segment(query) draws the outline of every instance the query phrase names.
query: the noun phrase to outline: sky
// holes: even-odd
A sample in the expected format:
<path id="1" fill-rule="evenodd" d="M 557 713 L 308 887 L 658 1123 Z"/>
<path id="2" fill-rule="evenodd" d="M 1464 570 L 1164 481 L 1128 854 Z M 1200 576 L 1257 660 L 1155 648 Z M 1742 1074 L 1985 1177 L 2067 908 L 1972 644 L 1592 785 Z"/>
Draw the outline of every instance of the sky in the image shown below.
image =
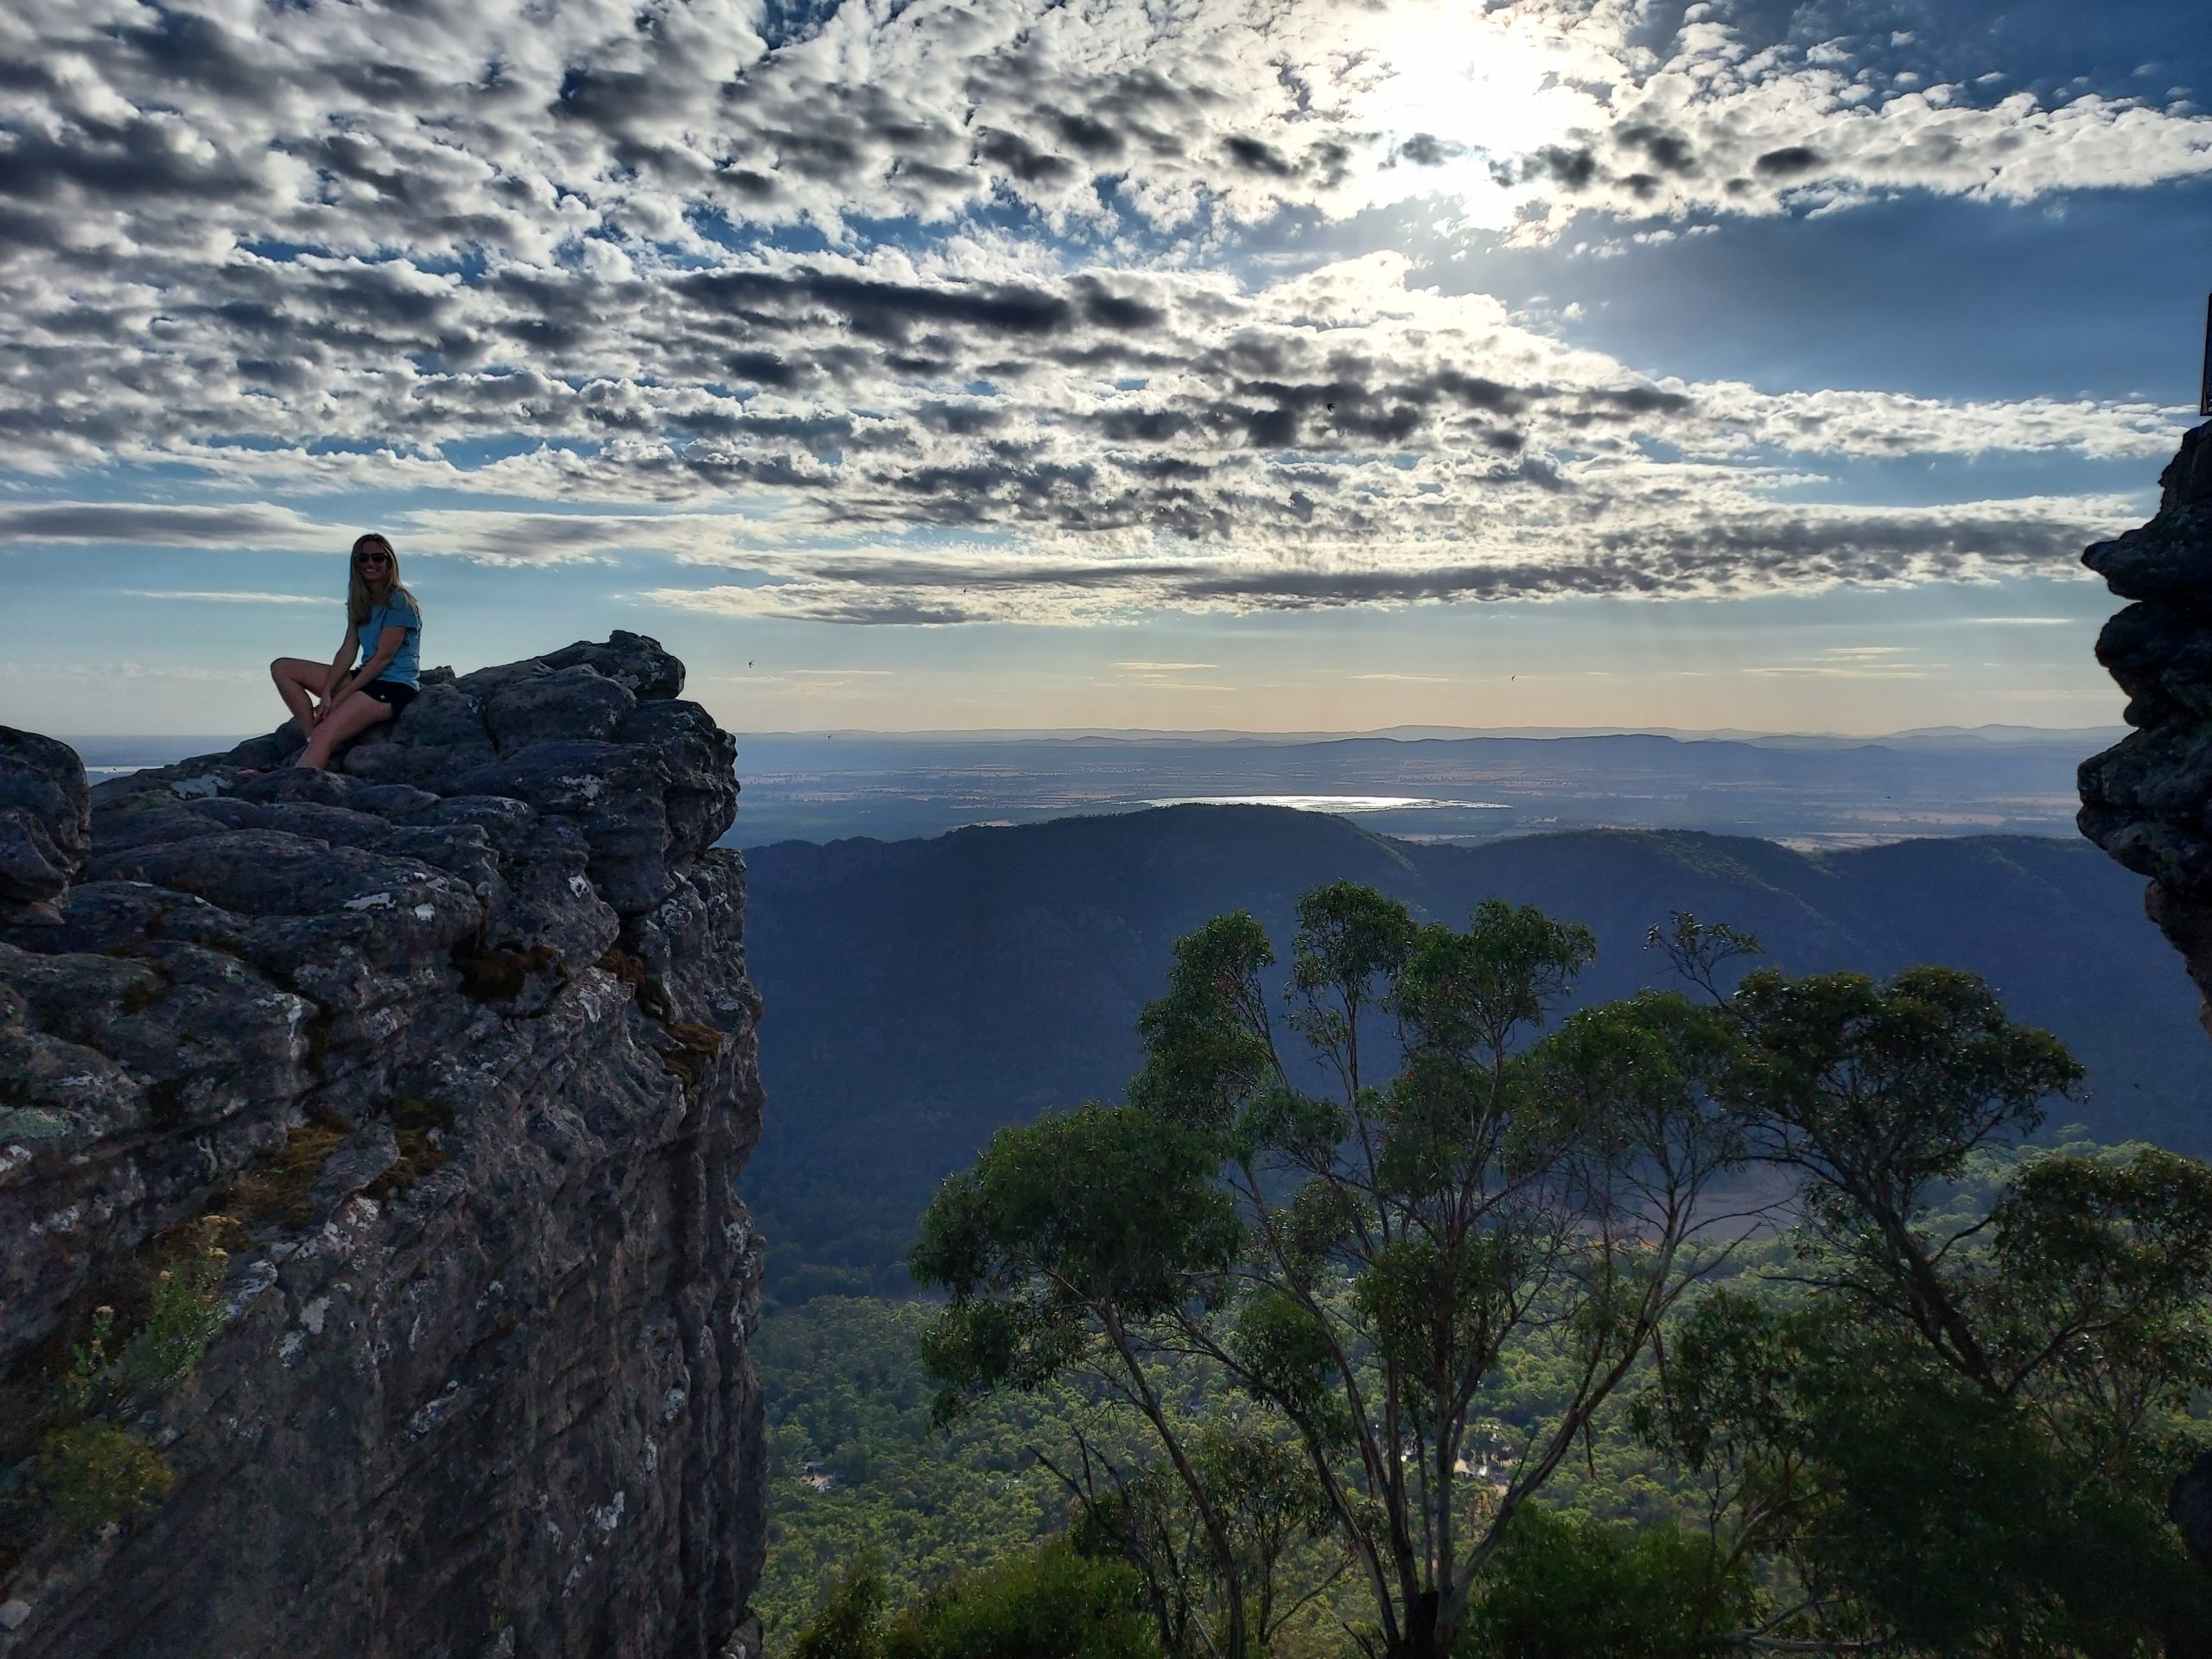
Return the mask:
<path id="1" fill-rule="evenodd" d="M 10 0 L 0 22 L 0 721 L 69 735 L 250 732 L 280 719 L 267 661 L 336 648 L 351 538 L 384 530 L 424 609 L 423 661 L 467 670 L 626 628 L 658 637 L 690 665 L 690 690 L 733 729 L 1623 725 L 1871 732 L 1936 724 L 2102 725 L 2122 704 L 2090 651 L 2113 601 L 2078 568 L 2081 547 L 2148 516 L 2159 470 L 2192 419 L 2212 259 L 2212 41 L 2198 0 L 1845 0 L 1795 6 L 1761 0 Z"/>

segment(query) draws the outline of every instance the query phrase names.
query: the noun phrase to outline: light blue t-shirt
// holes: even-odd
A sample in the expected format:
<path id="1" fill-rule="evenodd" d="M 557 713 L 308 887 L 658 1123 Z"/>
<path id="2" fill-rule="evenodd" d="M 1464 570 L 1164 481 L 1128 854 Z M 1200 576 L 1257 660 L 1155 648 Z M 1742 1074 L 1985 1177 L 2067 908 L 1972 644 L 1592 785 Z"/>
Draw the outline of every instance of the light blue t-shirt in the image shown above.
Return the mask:
<path id="1" fill-rule="evenodd" d="M 357 668 L 374 655 L 385 628 L 397 626 L 406 630 L 401 647 L 377 677 L 411 688 L 418 687 L 420 614 L 404 598 L 395 594 L 382 605 L 372 607 L 367 619 L 356 627 L 359 654 Z"/>

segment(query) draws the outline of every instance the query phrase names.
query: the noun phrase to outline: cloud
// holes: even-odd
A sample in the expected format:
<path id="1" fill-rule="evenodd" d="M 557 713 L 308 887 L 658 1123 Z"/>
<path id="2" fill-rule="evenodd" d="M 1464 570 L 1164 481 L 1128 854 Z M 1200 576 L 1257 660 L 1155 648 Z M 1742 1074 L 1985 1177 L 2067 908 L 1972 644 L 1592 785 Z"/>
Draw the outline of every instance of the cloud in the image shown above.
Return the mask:
<path id="1" fill-rule="evenodd" d="M 157 601 L 254 605 L 320 605 L 330 602 L 331 595 L 315 596 L 255 591 L 172 590 L 122 589 L 119 596 Z"/>
<path id="2" fill-rule="evenodd" d="M 404 9 L 309 4 L 241 10 L 18 0 L 4 41 L 20 72 L 8 97 L 0 187 L 15 260 L 145 251 L 218 268 L 243 246 L 302 248 L 340 257 L 507 256 L 531 264 L 589 238 L 603 266 L 660 246 L 709 260 L 749 232 L 905 221 L 944 225 L 1007 205 L 1065 228 L 1168 231 L 1249 224 L 1291 209 L 1336 218 L 1439 193 L 1494 228 L 1552 231 L 1577 212 L 1758 213 L 1907 188 L 2021 200 L 2065 189 L 2137 186 L 2212 171 L 2212 119 L 2127 96 L 1995 97 L 1974 84 L 1906 85 L 1910 41 L 1805 42 L 1705 19 L 1662 34 L 1624 0 L 1529 0 L 1474 9 L 1444 0 L 1391 0 L 1368 7 L 1199 0 L 1164 15 L 1129 0 L 1074 9 L 1023 0 L 916 10 L 832 4 L 781 37 L 747 0 L 641 8 L 626 0 L 418 0 Z M 391 296 L 435 311 L 434 292 Z"/>
<path id="3" fill-rule="evenodd" d="M 80 501 L 0 503 L 0 544 L 104 543 L 168 546 L 345 549 L 351 538 L 347 531 L 317 524 L 290 510 L 258 504 L 172 505 Z"/>
<path id="4" fill-rule="evenodd" d="M 1916 680 L 1928 677 L 1927 670 L 1893 664 L 1819 664 L 1753 666 L 1742 671 L 1753 677 L 1789 678 L 1796 677 L 1857 680 Z"/>
<path id="5" fill-rule="evenodd" d="M 931 626 L 994 621 L 1048 625 L 1132 623 L 1166 609 L 1227 614 L 1497 600 L 1549 600 L 1586 596 L 1709 598 L 1863 585 L 1980 581 L 2010 574 L 2072 575 L 2079 546 L 2123 523 L 2132 506 L 2124 500 L 2056 498 L 1912 508 L 1779 507 L 1746 494 L 1668 499 L 1662 491 L 1643 498 L 1634 510 L 1602 505 L 1589 514 L 1574 547 L 1559 545 L 1560 525 L 1492 524 L 1484 536 L 1448 541 L 1378 537 L 1308 548 L 1294 561 L 1246 546 L 1187 548 L 1177 557 L 1052 557 L 982 544 L 921 552 L 887 547 L 762 555 L 763 581 L 645 591 L 646 602 L 721 616 L 871 625 Z M 1827 667 L 1876 671 L 1891 647 L 1841 648 Z"/>
<path id="6" fill-rule="evenodd" d="M 1793 43 L 1702 16 L 1665 32 L 1624 0 L 1177 6 L 997 0 L 943 9 L 462 0 L 250 8 L 22 0 L 0 18 L 0 332 L 15 369 L 0 385 L 0 544 L 327 550 L 350 539 L 334 505 L 374 506 L 403 549 L 506 566 L 632 560 L 713 569 L 724 581 L 652 588 L 656 604 L 843 622 L 1118 621 L 1154 608 L 1236 611 L 1594 593 L 1709 594 L 2058 569 L 2134 504 L 2050 498 L 1903 512 L 1814 503 L 1827 459 L 2015 454 L 2147 460 L 2171 448 L 2174 411 L 2140 403 L 1961 399 L 1679 379 L 1576 347 L 1386 251 L 1288 270 L 1249 257 L 1257 229 L 1350 224 L 1416 199 L 1442 231 L 1542 241 L 1592 216 L 1643 226 L 1843 208 L 1905 189 L 2019 202 L 2076 188 L 2134 188 L 2212 170 L 2212 117 L 2090 92 L 2057 101 L 1885 77 L 1911 41 Z"/>

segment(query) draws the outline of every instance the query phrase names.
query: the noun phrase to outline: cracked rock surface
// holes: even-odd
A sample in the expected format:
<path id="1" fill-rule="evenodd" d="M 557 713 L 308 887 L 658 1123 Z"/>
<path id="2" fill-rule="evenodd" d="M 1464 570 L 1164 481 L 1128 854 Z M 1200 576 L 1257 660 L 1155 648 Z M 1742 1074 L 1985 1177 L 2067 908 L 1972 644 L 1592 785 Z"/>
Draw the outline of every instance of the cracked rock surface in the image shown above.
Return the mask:
<path id="1" fill-rule="evenodd" d="M 735 816 L 733 741 L 681 693 L 683 667 L 650 639 L 624 634 L 460 677 L 435 671 L 405 716 L 323 775 L 282 770 L 292 730 L 91 789 L 66 747 L 0 728 L 0 1509 L 14 1517 L 0 1568 L 0 1656 L 303 1655 L 458 1659 L 494 1655 L 758 1659 L 746 1605 L 763 1552 L 766 1475 L 760 1397 L 746 1344 L 758 1316 L 760 1248 L 733 1183 L 760 1130 L 755 992 L 745 975 L 742 861 L 713 845 Z M 54 1374 L 98 1301 L 190 1229 L 223 1229 L 225 1323 L 188 1376 L 132 1401 L 130 1429 L 175 1471 L 166 1496 L 88 1538 L 37 1525 L 33 1472 Z"/>

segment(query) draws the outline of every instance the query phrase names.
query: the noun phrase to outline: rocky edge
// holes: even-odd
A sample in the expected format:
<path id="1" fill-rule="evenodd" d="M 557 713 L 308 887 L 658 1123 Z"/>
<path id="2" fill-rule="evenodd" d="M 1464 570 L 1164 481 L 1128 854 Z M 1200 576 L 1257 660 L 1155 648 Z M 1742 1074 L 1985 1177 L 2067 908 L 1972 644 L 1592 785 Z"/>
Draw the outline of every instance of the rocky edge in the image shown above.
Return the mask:
<path id="1" fill-rule="evenodd" d="M 746 1345 L 757 1318 L 760 1246 L 732 1184 L 759 1134 L 758 999 L 745 974 L 741 861 L 713 845 L 734 818 L 734 742 L 681 693 L 683 665 L 648 639 L 620 634 L 462 677 L 434 671 L 403 722 L 357 745 L 337 773 L 275 771 L 297 738 L 291 731 L 88 790 L 73 753 L 48 739 L 0 728 L 0 1656 L 601 1656 L 758 1659 L 746 1603 L 764 1548 L 761 1404 Z M 41 1523 L 37 1433 L 53 1432 L 54 1382 L 99 1306 L 180 1253 L 179 1240 L 220 1241 L 219 1328 L 181 1381 L 132 1393 L 113 1415 L 174 1474 L 164 1497 L 88 1533 Z"/>
<path id="2" fill-rule="evenodd" d="M 2212 425 L 2187 433 L 2177 454 L 2162 474 L 2160 509 L 2148 524 L 2088 549 L 2082 559 L 2120 597 L 2133 601 L 2111 619 L 2097 640 L 2097 656 L 2130 699 L 2124 717 L 2137 730 L 2118 745 L 2084 763 L 2080 771 L 2080 830 L 2121 864 L 2149 878 L 2146 909 L 2184 957 L 2200 991 L 2212 997 Z"/>

